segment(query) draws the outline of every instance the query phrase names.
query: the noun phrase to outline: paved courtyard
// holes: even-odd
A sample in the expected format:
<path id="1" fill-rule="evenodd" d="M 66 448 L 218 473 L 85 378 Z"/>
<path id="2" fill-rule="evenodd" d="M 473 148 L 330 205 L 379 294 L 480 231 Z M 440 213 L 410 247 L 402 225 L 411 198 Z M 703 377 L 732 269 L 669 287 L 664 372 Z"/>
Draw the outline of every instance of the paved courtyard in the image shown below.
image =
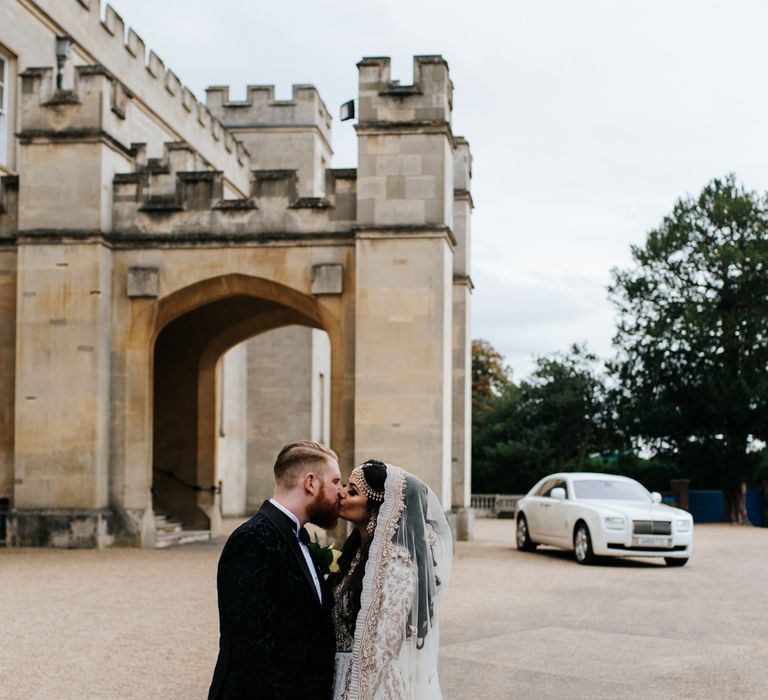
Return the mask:
<path id="1" fill-rule="evenodd" d="M 550 550 L 526 555 L 513 550 L 513 521 L 478 520 L 476 542 L 459 544 L 442 629 L 441 680 L 447 700 L 471 698 L 612 698 L 666 698 L 768 699 L 768 530 L 707 526 L 696 528 L 696 551 L 688 567 L 668 570 L 660 560 L 615 562 L 594 567 L 579 567 L 568 554 Z M 216 654 L 217 634 L 215 571 L 221 542 L 154 551 L 119 549 L 99 551 L 0 550 L 0 697 L 10 699 L 155 698 L 189 700 L 205 697 Z"/>

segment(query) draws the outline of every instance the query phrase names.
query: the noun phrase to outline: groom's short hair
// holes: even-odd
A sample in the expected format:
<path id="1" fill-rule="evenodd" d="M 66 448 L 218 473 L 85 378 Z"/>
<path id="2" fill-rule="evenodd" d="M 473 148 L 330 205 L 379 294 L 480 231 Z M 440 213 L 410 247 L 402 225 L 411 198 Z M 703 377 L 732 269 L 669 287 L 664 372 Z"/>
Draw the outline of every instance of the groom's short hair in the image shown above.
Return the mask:
<path id="1" fill-rule="evenodd" d="M 274 466 L 275 481 L 283 486 L 293 487 L 297 483 L 299 473 L 304 466 L 317 463 L 326 464 L 329 458 L 338 462 L 338 458 L 335 452 L 328 447 L 312 441 L 297 441 L 285 445 L 278 454 Z"/>

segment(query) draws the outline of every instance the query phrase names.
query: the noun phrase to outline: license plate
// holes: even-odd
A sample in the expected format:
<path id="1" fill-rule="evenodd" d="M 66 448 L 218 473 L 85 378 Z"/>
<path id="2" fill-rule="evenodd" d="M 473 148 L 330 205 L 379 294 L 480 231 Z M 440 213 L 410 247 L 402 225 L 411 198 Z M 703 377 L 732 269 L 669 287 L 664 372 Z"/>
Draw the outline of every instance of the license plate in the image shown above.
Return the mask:
<path id="1" fill-rule="evenodd" d="M 633 538 L 633 545 L 637 546 L 669 548 L 672 547 L 672 538 L 663 536 L 638 535 Z"/>

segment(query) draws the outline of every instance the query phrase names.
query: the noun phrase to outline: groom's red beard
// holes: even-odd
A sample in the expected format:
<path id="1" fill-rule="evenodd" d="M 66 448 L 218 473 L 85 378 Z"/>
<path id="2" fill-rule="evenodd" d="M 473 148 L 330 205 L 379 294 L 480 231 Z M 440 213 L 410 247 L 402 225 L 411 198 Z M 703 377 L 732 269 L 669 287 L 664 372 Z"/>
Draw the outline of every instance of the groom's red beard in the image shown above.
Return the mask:
<path id="1" fill-rule="evenodd" d="M 338 499 L 329 500 L 325 489 L 324 482 L 321 481 L 319 491 L 315 500 L 308 504 L 307 509 L 308 521 L 324 529 L 331 529 L 336 526 L 338 519 Z"/>

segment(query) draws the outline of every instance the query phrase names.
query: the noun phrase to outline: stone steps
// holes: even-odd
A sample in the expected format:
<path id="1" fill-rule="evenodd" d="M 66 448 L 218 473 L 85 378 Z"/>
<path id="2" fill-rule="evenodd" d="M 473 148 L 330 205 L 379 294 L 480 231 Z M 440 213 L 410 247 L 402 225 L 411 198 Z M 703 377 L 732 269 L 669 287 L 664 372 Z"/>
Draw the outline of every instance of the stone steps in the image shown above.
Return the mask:
<path id="1" fill-rule="evenodd" d="M 156 536 L 156 548 L 165 548 L 171 546 L 201 541 L 207 541 L 211 539 L 211 534 L 210 530 L 184 530 L 180 521 L 174 520 L 163 514 L 155 514 Z"/>
<path id="2" fill-rule="evenodd" d="M 180 531 L 182 530 L 182 526 L 179 521 L 173 520 L 164 515 L 155 515 L 155 523 L 157 534 L 167 534 Z"/>

